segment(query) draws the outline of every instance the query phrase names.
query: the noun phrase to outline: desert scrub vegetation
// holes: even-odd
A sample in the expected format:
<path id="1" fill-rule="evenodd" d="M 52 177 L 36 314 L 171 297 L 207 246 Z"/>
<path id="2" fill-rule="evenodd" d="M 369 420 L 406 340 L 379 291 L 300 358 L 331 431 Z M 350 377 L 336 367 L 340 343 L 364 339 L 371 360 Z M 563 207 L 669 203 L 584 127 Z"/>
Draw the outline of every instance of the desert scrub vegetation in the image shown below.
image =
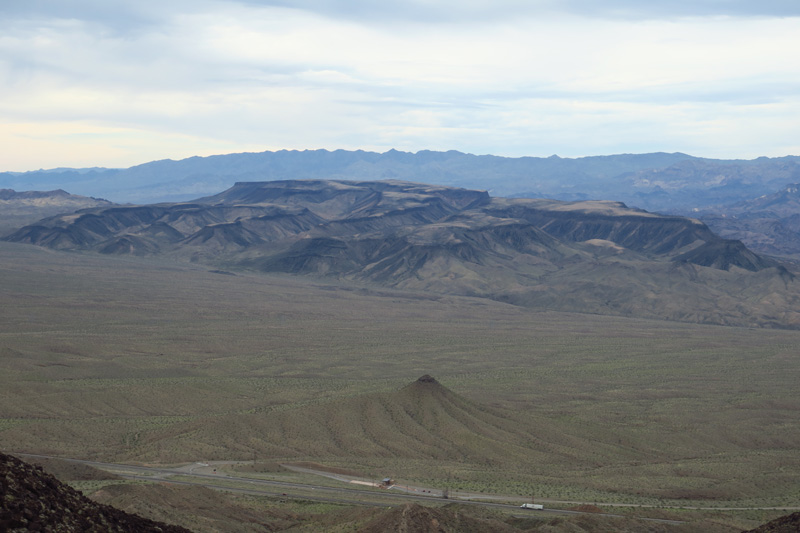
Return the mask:
<path id="1" fill-rule="evenodd" d="M 109 486 L 116 485 L 145 485 L 149 482 L 138 480 L 126 480 L 122 479 L 110 480 L 73 480 L 67 481 L 68 485 L 86 495 L 90 495 L 95 492 Z"/>
<path id="2" fill-rule="evenodd" d="M 376 479 L 389 475 L 441 487 L 454 468 L 463 487 L 476 491 L 526 494 L 532 485 L 555 499 L 582 492 L 586 500 L 770 502 L 788 506 L 800 490 L 800 431 L 797 354 L 800 332 L 705 326 L 575 314 L 537 312 L 495 302 L 458 297 L 416 298 L 388 290 L 355 290 L 330 282 L 281 276 L 221 276 L 165 262 L 43 253 L 12 247 L 0 280 L 4 302 L 0 311 L 0 448 L 117 461 L 189 462 L 218 459 L 274 461 L 302 459 L 352 468 Z M 423 374 L 431 374 L 459 400 L 415 402 L 393 395 Z"/>
<path id="3" fill-rule="evenodd" d="M 30 422 L 30 420 L 21 418 L 7 418 L 5 419 L 0 419 L 0 432 L 4 431 L 4 430 L 28 423 Z"/>

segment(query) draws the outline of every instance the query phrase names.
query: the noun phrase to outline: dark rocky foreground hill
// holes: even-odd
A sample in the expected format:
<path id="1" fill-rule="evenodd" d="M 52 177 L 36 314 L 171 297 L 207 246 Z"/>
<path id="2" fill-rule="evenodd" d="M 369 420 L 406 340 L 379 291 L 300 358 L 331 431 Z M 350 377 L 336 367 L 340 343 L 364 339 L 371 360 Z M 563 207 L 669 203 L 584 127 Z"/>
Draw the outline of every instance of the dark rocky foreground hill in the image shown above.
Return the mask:
<path id="1" fill-rule="evenodd" d="M 794 533 L 800 531 L 800 512 L 796 512 L 773 520 L 757 528 L 750 530 L 744 533 Z"/>
<path id="2" fill-rule="evenodd" d="M 96 503 L 37 467 L 26 463 L 12 456 L 0 453 L 0 497 L 2 501 L 0 508 L 0 531 L 7 532 L 48 531 L 84 533 L 89 532 L 103 533 L 108 532 L 146 532 L 185 533 L 190 531 L 182 527 L 160 523 L 121 511 L 112 507 Z"/>
<path id="3" fill-rule="evenodd" d="M 342 280 L 379 284 L 390 288 L 484 297 L 529 307 L 731 325 L 800 327 L 800 289 L 792 274 L 774 261 L 753 253 L 740 242 L 722 239 L 697 220 L 649 213 L 614 202 L 561 202 L 556 200 L 491 198 L 486 192 L 395 181 L 361 182 L 293 180 L 287 181 L 239 183 L 225 192 L 186 203 L 100 207 L 45 219 L 14 232 L 7 240 L 65 250 L 79 250 L 110 254 L 157 255 L 233 270 L 239 269 L 332 277 Z"/>
<path id="4" fill-rule="evenodd" d="M 745 532 L 746 533 L 795 533 L 800 530 L 800 513 L 792 513 L 792 514 L 780 517 L 770 521 L 763 525 Z"/>

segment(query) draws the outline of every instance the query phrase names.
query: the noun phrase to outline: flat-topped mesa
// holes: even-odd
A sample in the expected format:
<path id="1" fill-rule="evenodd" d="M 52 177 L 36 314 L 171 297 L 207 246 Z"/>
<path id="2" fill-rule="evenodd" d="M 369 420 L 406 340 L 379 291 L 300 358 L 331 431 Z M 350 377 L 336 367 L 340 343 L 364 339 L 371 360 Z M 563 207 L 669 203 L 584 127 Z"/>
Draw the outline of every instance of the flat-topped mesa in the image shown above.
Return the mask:
<path id="1" fill-rule="evenodd" d="M 355 215 L 362 216 L 415 207 L 428 206 L 432 203 L 441 204 L 451 214 L 459 211 L 490 204 L 489 192 L 482 191 L 393 180 L 370 181 L 328 180 L 280 180 L 260 182 L 238 182 L 232 187 L 218 194 L 198 199 L 198 203 L 209 205 L 259 205 L 264 204 L 301 205 L 330 219 L 351 218 Z"/>

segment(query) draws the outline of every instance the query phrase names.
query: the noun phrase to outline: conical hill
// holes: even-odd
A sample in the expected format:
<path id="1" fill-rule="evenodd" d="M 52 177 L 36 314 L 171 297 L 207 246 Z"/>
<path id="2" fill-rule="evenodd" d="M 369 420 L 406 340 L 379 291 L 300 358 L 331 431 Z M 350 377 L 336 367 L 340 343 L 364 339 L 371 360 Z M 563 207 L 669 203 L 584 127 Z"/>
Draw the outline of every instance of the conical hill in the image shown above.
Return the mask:
<path id="1" fill-rule="evenodd" d="M 153 431 L 136 448 L 129 450 L 131 459 L 162 461 L 185 459 L 174 455 L 227 459 L 237 455 L 250 458 L 255 452 L 261 458 L 287 459 L 294 458 L 396 458 L 445 460 L 462 462 L 507 463 L 516 459 L 523 461 L 558 461 L 558 457 L 573 456 L 570 436 L 553 438 L 558 431 L 553 423 L 532 414 L 492 409 L 479 405 L 448 389 L 430 376 L 423 377 L 393 392 L 366 394 L 291 408 L 287 407 L 192 421 Z"/>

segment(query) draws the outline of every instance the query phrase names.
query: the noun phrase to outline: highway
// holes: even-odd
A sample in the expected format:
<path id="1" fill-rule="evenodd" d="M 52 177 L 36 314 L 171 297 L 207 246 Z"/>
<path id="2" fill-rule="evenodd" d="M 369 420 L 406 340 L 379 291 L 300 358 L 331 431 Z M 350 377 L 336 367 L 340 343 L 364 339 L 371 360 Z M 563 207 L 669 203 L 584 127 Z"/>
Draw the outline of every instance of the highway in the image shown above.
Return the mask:
<path id="1" fill-rule="evenodd" d="M 388 490 L 370 490 L 346 487 L 333 487 L 313 484 L 257 479 L 230 475 L 223 472 L 202 473 L 196 470 L 215 470 L 214 465 L 230 464 L 234 462 L 196 463 L 174 468 L 145 466 L 102 462 L 33 454 L 15 453 L 22 458 L 57 459 L 87 465 L 129 479 L 185 485 L 201 486 L 216 490 L 252 495 L 366 506 L 389 507 L 411 501 L 419 503 L 439 504 L 443 502 L 439 491 L 433 490 L 425 495 L 412 492 L 400 492 Z M 522 511 L 518 505 L 454 498 L 451 493 L 450 500 L 463 505 L 475 505 L 504 511 L 518 517 L 530 517 L 546 515 L 568 515 L 589 514 L 576 511 L 554 509 L 532 510 Z M 681 521 L 636 517 L 640 520 L 677 525 L 685 522 Z M 590 513 L 594 516 L 633 518 L 629 516 L 608 513 Z"/>

